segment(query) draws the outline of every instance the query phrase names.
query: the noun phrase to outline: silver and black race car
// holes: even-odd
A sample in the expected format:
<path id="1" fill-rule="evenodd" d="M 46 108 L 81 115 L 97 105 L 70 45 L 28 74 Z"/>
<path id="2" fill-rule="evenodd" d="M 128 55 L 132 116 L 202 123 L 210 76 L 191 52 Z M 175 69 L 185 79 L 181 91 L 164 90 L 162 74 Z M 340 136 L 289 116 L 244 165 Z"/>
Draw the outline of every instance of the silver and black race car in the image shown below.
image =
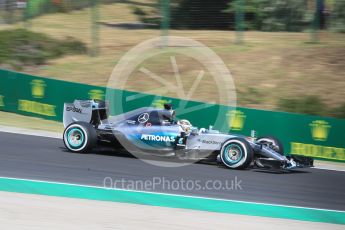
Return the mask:
<path id="1" fill-rule="evenodd" d="M 117 149 L 121 148 L 131 153 L 137 153 L 155 156 L 174 158 L 182 160 L 195 160 L 212 159 L 220 164 L 232 169 L 242 169 L 250 167 L 256 167 L 266 169 L 290 170 L 296 168 L 313 166 L 313 159 L 308 157 L 296 156 L 285 156 L 282 143 L 276 138 L 268 136 L 266 137 L 257 138 L 253 130 L 250 137 L 234 134 L 222 133 L 211 128 L 206 129 L 193 127 L 188 120 L 175 120 L 175 112 L 170 104 L 165 104 L 163 109 L 148 107 L 141 108 L 119 115 L 112 117 L 108 116 L 108 105 L 105 101 L 89 100 L 76 100 L 72 103 L 65 103 L 64 108 L 63 121 L 65 128 L 63 139 L 64 144 L 68 150 L 72 152 L 83 153 L 89 152 L 98 145 L 109 145 Z"/>

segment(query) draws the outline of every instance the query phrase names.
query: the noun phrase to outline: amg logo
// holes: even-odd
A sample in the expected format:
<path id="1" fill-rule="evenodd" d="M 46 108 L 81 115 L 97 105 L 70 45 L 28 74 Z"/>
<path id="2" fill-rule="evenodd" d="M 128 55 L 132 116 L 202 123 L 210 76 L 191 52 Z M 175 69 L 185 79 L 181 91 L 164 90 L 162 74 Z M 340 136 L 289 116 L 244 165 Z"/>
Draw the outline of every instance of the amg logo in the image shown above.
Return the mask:
<path id="1" fill-rule="evenodd" d="M 217 145 L 223 144 L 221 143 L 223 142 L 218 142 L 213 140 L 198 140 L 204 144 Z"/>
<path id="2" fill-rule="evenodd" d="M 75 106 L 68 106 L 66 109 L 66 111 L 70 111 L 80 113 L 82 113 L 82 109 L 74 107 Z"/>
<path id="3" fill-rule="evenodd" d="M 175 142 L 175 137 L 171 136 L 160 136 L 156 135 L 142 134 L 141 139 L 141 140 L 156 141 L 173 142 Z"/>

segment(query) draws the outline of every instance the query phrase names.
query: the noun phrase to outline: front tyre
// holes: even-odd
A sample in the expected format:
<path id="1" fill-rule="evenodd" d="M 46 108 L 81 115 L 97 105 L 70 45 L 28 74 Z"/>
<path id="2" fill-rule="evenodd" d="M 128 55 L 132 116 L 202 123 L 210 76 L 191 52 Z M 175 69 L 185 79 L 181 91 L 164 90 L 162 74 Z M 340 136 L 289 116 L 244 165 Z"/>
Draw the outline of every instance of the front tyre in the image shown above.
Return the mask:
<path id="1" fill-rule="evenodd" d="M 79 153 L 84 153 L 89 152 L 92 148 L 96 146 L 97 140 L 97 136 L 96 131 L 92 125 L 88 123 L 84 122 L 75 122 L 71 124 L 65 129 L 63 136 L 63 141 L 65 146 L 69 151 Z"/>
<path id="2" fill-rule="evenodd" d="M 239 138 L 233 138 L 228 140 L 222 145 L 220 152 L 220 154 L 221 162 L 227 167 L 233 169 L 242 169 L 246 168 L 250 165 L 253 160 L 253 150 L 250 145 L 245 139 Z"/>

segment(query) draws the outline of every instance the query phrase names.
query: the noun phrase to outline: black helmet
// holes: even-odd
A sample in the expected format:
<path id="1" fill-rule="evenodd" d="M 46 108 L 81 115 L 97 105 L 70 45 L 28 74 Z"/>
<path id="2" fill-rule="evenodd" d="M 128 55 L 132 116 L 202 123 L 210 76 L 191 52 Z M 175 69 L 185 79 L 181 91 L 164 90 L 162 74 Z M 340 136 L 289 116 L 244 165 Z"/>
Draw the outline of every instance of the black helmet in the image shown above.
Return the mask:
<path id="1" fill-rule="evenodd" d="M 163 120 L 171 122 L 174 120 L 175 116 L 175 112 L 172 108 L 172 105 L 170 104 L 164 104 L 164 110 L 162 110 L 161 109 L 160 114 L 162 118 L 162 120 Z"/>

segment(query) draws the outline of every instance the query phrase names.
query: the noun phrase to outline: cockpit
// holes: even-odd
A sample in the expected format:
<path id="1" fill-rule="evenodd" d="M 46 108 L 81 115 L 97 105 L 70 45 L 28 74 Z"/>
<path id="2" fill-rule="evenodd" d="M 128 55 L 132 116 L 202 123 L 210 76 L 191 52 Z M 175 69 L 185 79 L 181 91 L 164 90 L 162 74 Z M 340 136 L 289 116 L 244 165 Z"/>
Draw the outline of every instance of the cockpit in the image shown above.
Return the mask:
<path id="1" fill-rule="evenodd" d="M 135 125 L 147 127 L 156 126 L 168 126 L 177 125 L 181 128 L 181 132 L 189 133 L 191 129 L 192 125 L 191 124 L 188 120 L 177 120 L 176 122 L 176 114 L 175 110 L 172 109 L 172 105 L 170 104 L 164 104 L 164 109 L 144 108 L 143 108 L 130 112 L 132 114 L 127 114 L 126 119 L 126 123 L 130 125 Z"/>
<path id="2" fill-rule="evenodd" d="M 183 132 L 188 133 L 190 132 L 192 126 L 190 122 L 189 121 L 185 119 L 179 120 L 176 121 L 176 114 L 175 110 L 172 109 L 172 105 L 170 104 L 164 104 L 164 110 L 162 110 L 160 111 L 161 115 L 161 124 L 164 125 L 170 125 L 175 124 L 179 125 Z"/>

